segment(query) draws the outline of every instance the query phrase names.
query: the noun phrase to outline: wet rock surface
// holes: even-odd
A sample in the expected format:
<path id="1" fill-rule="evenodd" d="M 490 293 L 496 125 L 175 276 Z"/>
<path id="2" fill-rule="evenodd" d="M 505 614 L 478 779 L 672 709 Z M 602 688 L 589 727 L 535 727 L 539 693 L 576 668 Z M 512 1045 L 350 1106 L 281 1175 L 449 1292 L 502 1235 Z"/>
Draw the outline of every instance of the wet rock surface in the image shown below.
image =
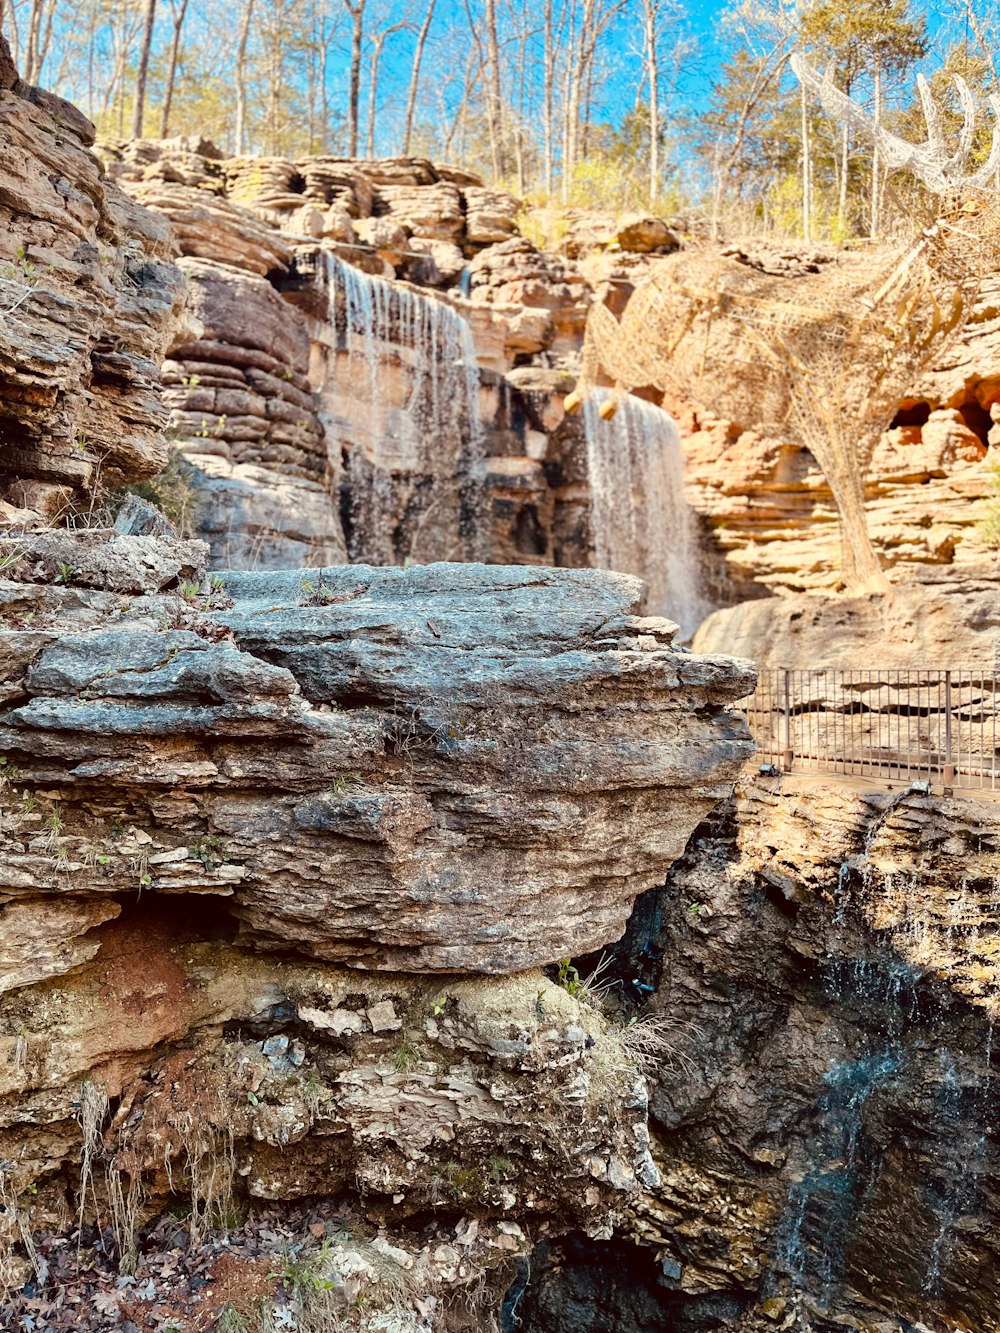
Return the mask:
<path id="1" fill-rule="evenodd" d="M 624 1233 L 611 1249 L 581 1237 L 556 1242 L 536 1255 L 540 1267 L 523 1297 L 530 1327 L 560 1332 L 574 1327 L 833 1330 L 996 1329 L 997 1070 L 991 1029 L 1000 987 L 990 904 L 996 889 L 997 826 L 992 803 L 865 791 L 787 777 L 745 780 L 694 837 L 645 920 L 645 942 L 630 934 L 628 977 L 657 989 L 653 1006 L 676 1019 L 675 1055 L 664 1057 L 651 1099 L 652 1143 L 662 1182 L 632 1208 L 632 1250 Z"/>

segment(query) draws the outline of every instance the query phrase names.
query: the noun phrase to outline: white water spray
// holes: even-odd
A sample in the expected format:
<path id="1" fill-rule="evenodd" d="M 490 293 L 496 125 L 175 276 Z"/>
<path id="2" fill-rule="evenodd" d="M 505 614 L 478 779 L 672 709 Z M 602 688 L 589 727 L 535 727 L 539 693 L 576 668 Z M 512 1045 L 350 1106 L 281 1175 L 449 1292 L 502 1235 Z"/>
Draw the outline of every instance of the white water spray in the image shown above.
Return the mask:
<path id="1" fill-rule="evenodd" d="M 641 576 L 648 585 L 647 610 L 677 621 L 683 638 L 689 638 L 711 608 L 700 587 L 700 551 L 696 516 L 683 497 L 684 463 L 675 423 L 664 410 L 627 394 L 610 420 L 601 419 L 599 410 L 605 395 L 593 391 L 583 403 L 590 490 L 590 520 L 596 566 Z"/>
<path id="2" fill-rule="evenodd" d="M 479 413 L 479 371 L 470 326 L 445 302 L 365 273 L 325 251 L 323 258 L 329 326 L 337 332 L 338 350 L 327 386 L 340 433 L 353 449 L 361 449 L 371 472 L 370 490 L 355 543 L 354 556 L 376 563 L 396 563 L 401 555 L 395 543 L 403 526 L 408 530 L 406 555 L 417 561 L 485 559 L 489 546 L 485 517 L 485 436 Z"/>

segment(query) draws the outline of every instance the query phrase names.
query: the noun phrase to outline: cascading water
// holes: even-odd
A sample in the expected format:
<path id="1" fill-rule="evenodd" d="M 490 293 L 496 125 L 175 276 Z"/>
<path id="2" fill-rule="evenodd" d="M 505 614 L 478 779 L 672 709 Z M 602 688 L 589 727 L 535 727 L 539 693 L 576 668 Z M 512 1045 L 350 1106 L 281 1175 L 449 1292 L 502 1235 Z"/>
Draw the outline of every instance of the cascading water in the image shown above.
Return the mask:
<path id="1" fill-rule="evenodd" d="M 790 1191 L 783 1223 L 776 1235 L 776 1265 L 790 1277 L 794 1295 L 800 1298 L 815 1283 L 820 1304 L 827 1303 L 834 1282 L 839 1277 L 856 1209 L 879 1165 L 868 1152 L 861 1152 L 865 1110 L 869 1100 L 898 1074 L 903 1059 L 899 1050 L 889 1045 L 883 1049 L 836 1065 L 825 1076 L 823 1093 L 818 1104 L 819 1120 L 812 1139 L 812 1159 L 803 1175 Z"/>
<path id="2" fill-rule="evenodd" d="M 648 584 L 647 611 L 674 619 L 688 639 L 711 608 L 701 589 L 701 556 L 696 515 L 684 499 L 684 462 L 674 421 L 663 409 L 626 394 L 613 417 L 604 421 L 599 412 L 604 395 L 593 391 L 583 403 L 590 492 L 590 524 L 596 566 L 641 576 Z"/>
<path id="3" fill-rule="evenodd" d="M 812 1114 L 798 1178 L 788 1193 L 784 1214 L 775 1235 L 771 1290 L 785 1289 L 792 1298 L 797 1330 L 814 1329 L 813 1315 L 832 1309 L 839 1284 L 854 1281 L 866 1270 L 852 1257 L 855 1230 L 870 1230 L 872 1218 L 899 1206 L 898 1199 L 881 1191 L 886 1155 L 898 1151 L 887 1106 L 904 1094 L 927 1131 L 927 1144 L 914 1177 L 910 1206 L 926 1218 L 925 1247 L 912 1251 L 913 1275 L 931 1313 L 963 1297 L 954 1282 L 970 1217 L 974 1216 L 995 1160 L 991 1144 L 996 1117 L 996 1080 L 993 1068 L 993 978 L 990 968 L 970 962 L 984 953 L 981 929 L 988 917 L 979 895 L 997 902 L 996 885 L 963 883 L 942 905 L 921 900 L 917 873 L 881 869 L 875 846 L 893 811 L 906 802 L 908 791 L 879 802 L 861 840 L 861 850 L 840 866 L 825 953 L 818 959 L 826 1005 L 846 1016 L 858 1034 L 857 1048 L 828 1070 Z M 969 1022 L 957 1030 L 944 1020 L 973 974 L 987 985 L 987 998 L 974 994 Z M 859 924 L 879 930 L 864 956 L 856 954 Z M 935 978 L 946 983 L 943 995 L 935 992 Z M 986 1024 L 973 1022 L 971 1013 L 983 1014 Z"/>
<path id="4" fill-rule="evenodd" d="M 325 251 L 323 258 L 329 325 L 337 337 L 327 384 L 328 409 L 346 446 L 345 459 L 351 482 L 352 511 L 345 516 L 352 558 L 378 564 L 436 560 L 482 560 L 488 553 L 488 532 L 485 517 L 485 438 L 479 412 L 479 372 L 470 326 L 447 303 L 365 273 Z"/>

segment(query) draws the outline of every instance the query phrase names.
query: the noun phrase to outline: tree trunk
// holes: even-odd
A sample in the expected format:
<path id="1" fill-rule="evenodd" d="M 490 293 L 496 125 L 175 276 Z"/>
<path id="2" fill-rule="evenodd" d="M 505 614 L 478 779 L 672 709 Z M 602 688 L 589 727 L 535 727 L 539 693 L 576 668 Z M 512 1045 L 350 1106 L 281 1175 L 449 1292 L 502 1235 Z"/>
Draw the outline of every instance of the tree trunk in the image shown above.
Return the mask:
<path id="1" fill-rule="evenodd" d="M 236 61 L 236 101 L 234 147 L 235 154 L 238 158 L 245 152 L 246 140 L 246 104 L 247 100 L 246 79 L 246 57 L 253 7 L 253 0 L 246 0 L 241 21 Z"/>
<path id="2" fill-rule="evenodd" d="M 44 0 L 33 0 L 30 12 L 26 46 L 26 55 L 23 74 L 25 81 L 30 84 L 35 84 L 41 75 L 40 60 L 41 35 Z"/>
<path id="3" fill-rule="evenodd" d="M 659 160 L 659 136 L 660 132 L 658 95 L 659 73 L 656 24 L 657 14 L 657 0 L 643 0 L 645 25 L 646 69 L 649 92 L 649 132 L 650 136 L 649 179 L 649 205 L 651 210 L 655 205 L 659 192 L 660 167 Z"/>
<path id="4" fill-rule="evenodd" d="M 348 156 L 352 158 L 357 157 L 358 147 L 360 87 L 365 5 L 366 0 L 343 0 L 352 20 L 352 31 L 348 117 Z"/>
<path id="5" fill-rule="evenodd" d="M 879 194 L 880 190 L 880 168 L 877 142 L 872 145 L 870 237 L 873 240 L 877 238 L 880 218 Z M 874 92 L 873 119 L 876 130 L 880 124 L 882 92 L 882 77 L 881 60 L 876 60 L 874 75 Z"/>
<path id="6" fill-rule="evenodd" d="M 464 120 L 468 103 L 478 78 L 481 65 L 477 63 L 476 51 L 470 50 L 466 66 L 465 78 L 462 97 L 456 110 L 444 141 L 443 150 L 445 158 L 449 158 L 456 133 Z"/>
<path id="7" fill-rule="evenodd" d="M 840 186 L 838 206 L 838 215 L 842 233 L 846 232 L 847 217 L 848 172 L 850 148 L 850 129 L 846 120 L 842 128 Z"/>
<path id="8" fill-rule="evenodd" d="M 329 106 L 327 86 L 328 82 L 328 46 L 324 15 L 323 25 L 321 29 L 320 40 L 320 110 L 322 127 L 320 141 L 321 153 L 326 154 L 329 150 Z"/>
<path id="9" fill-rule="evenodd" d="M 486 91 L 487 117 L 494 179 L 499 180 L 505 173 L 507 164 L 503 138 L 503 116 L 500 74 L 500 59 L 495 0 L 485 0 L 484 12 L 487 54 L 486 67 Z"/>
<path id="10" fill-rule="evenodd" d="M 572 176 L 575 166 L 576 126 L 579 104 L 579 80 L 578 76 L 579 54 L 579 45 L 574 32 L 568 51 L 564 78 L 563 109 L 562 201 L 565 205 L 569 200 Z"/>
<path id="11" fill-rule="evenodd" d="M 811 199 L 811 150 L 807 95 L 805 85 L 800 88 L 801 98 L 801 156 L 802 186 L 802 219 L 803 239 L 808 243 L 812 238 Z"/>
<path id="12" fill-rule="evenodd" d="M 546 193 L 551 196 L 554 184 L 554 151 L 553 138 L 555 63 L 555 36 L 553 28 L 553 11 L 552 0 L 545 0 L 543 20 L 543 86 L 542 93 L 543 105 L 542 109 L 543 131 L 543 170 Z"/>
<path id="13" fill-rule="evenodd" d="M 54 21 L 56 14 L 56 7 L 54 3 L 49 5 L 44 25 L 45 33 L 41 43 L 37 59 L 37 78 L 40 83 L 42 79 L 42 71 L 46 61 L 51 42 Z"/>
<path id="14" fill-rule="evenodd" d="M 393 34 L 408 26 L 407 22 L 400 22 L 374 35 L 372 39 L 373 50 L 370 62 L 369 77 L 369 94 L 366 153 L 369 158 L 373 158 L 375 154 L 375 128 L 379 66 L 384 43 Z"/>
<path id="15" fill-rule="evenodd" d="M 156 0 L 147 0 L 144 25 L 138 63 L 132 133 L 133 138 L 138 139 L 142 137 L 148 70 L 155 18 Z"/>
<path id="16" fill-rule="evenodd" d="M 436 0 L 428 0 L 425 14 L 419 31 L 415 49 L 406 105 L 402 151 L 404 156 L 409 156 L 420 71 L 425 47 L 435 8 Z"/>
<path id="17" fill-rule="evenodd" d="M 179 9 L 174 10 L 172 36 L 161 121 L 161 138 L 169 138 L 169 126 L 179 53 L 181 29 L 185 18 L 188 0 L 181 0 Z"/>
<path id="18" fill-rule="evenodd" d="M 279 12 L 274 15 L 274 22 L 270 36 L 270 47 L 268 80 L 268 111 L 267 116 L 269 152 L 274 156 L 280 155 L 281 102 L 283 90 L 283 46 L 281 38 L 281 16 Z"/>
<path id="19" fill-rule="evenodd" d="M 370 159 L 375 157 L 375 126 L 378 71 L 384 37 L 384 34 L 376 34 L 373 40 L 373 48 L 369 66 L 369 89 L 366 146 L 366 156 Z"/>

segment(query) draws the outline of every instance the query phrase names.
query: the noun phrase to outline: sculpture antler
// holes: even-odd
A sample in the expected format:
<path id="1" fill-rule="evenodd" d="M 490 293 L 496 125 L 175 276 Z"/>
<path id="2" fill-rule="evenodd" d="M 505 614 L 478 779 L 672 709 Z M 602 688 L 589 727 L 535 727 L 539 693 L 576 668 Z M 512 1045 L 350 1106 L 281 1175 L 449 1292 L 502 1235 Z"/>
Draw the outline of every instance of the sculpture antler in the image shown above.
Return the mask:
<path id="1" fill-rule="evenodd" d="M 964 79 L 955 74 L 954 79 L 963 113 L 963 124 L 955 152 L 949 152 L 942 127 L 940 111 L 924 76 L 918 74 L 917 85 L 928 135 L 924 144 L 912 144 L 889 132 L 833 84 L 832 69 L 821 75 L 800 53 L 791 56 L 792 69 L 802 84 L 816 95 L 828 113 L 860 129 L 874 142 L 884 163 L 891 169 L 904 169 L 912 172 L 934 193 L 943 195 L 965 190 L 983 189 L 991 184 L 1000 166 L 1000 97 L 992 93 L 988 99 L 995 121 L 990 152 L 986 161 L 972 173 L 964 174 L 974 142 L 976 111 L 975 98 Z"/>

